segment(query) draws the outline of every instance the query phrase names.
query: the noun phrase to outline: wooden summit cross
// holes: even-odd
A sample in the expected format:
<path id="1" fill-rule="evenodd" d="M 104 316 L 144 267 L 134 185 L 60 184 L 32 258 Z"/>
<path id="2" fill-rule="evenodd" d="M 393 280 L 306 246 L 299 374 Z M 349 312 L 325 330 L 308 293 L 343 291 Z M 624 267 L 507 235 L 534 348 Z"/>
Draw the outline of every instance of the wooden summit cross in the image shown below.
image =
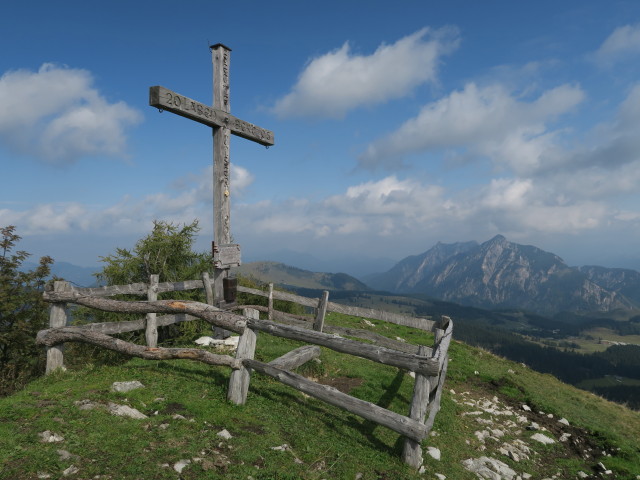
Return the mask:
<path id="1" fill-rule="evenodd" d="M 229 91 L 229 66 L 231 49 L 221 43 L 211 46 L 213 67 L 213 108 L 160 86 L 150 87 L 149 104 L 161 110 L 165 110 L 209 126 L 213 129 L 213 217 L 214 239 L 212 246 L 214 262 L 214 293 L 216 304 L 222 306 L 228 301 L 233 303 L 235 292 L 225 298 L 224 284 L 231 267 L 240 265 L 240 245 L 231 244 L 230 215 L 230 133 L 248 139 L 268 147 L 274 144 L 274 134 L 270 131 L 239 119 L 230 114 Z"/>

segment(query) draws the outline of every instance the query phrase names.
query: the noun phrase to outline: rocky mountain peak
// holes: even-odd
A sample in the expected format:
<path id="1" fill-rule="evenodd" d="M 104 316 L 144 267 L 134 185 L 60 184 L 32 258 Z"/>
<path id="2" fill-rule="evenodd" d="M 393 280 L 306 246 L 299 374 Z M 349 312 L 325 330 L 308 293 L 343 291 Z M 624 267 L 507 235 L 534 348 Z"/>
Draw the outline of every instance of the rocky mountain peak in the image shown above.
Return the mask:
<path id="1" fill-rule="evenodd" d="M 405 258 L 387 273 L 367 281 L 374 288 L 402 293 L 419 293 L 445 300 L 485 308 L 521 308 L 545 314 L 552 314 L 562 310 L 607 311 L 618 308 L 631 308 L 635 303 L 620 292 L 623 283 L 620 279 L 637 278 L 628 273 L 605 274 L 592 268 L 587 271 L 569 267 L 559 256 L 530 245 L 523 245 L 508 241 L 503 235 L 498 235 L 480 245 L 475 242 L 447 244 L 440 242 L 423 254 Z M 617 285 L 613 290 L 598 282 L 599 278 L 609 281 L 607 285 Z M 640 285 L 640 274 L 638 274 L 635 289 Z"/>

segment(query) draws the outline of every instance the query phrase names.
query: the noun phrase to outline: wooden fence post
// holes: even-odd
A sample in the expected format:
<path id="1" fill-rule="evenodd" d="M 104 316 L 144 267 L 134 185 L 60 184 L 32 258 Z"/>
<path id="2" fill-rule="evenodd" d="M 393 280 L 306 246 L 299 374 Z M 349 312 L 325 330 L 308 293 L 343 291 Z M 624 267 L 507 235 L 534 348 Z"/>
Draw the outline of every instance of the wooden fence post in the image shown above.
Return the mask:
<path id="1" fill-rule="evenodd" d="M 329 292 L 325 290 L 318 304 L 316 316 L 313 326 L 313 330 L 317 331 L 322 332 L 326 313 L 328 304 Z"/>
<path id="2" fill-rule="evenodd" d="M 228 394 L 228 400 L 237 405 L 242 405 L 246 403 L 249 385 L 250 381 L 251 369 L 244 367 L 231 372 Z M 236 354 L 236 359 L 254 359 L 257 336 L 256 332 L 247 327 L 240 337 Z M 243 309 L 243 315 L 255 319 L 259 319 L 259 311 L 254 309 Z"/>
<path id="3" fill-rule="evenodd" d="M 269 283 L 268 288 L 269 288 L 268 299 L 268 320 L 273 320 L 273 283 Z"/>
<path id="4" fill-rule="evenodd" d="M 46 374 L 49 374 L 59 368 L 64 369 L 64 357 L 63 359 L 64 344 L 59 344 L 47 348 Z M 49 326 L 51 328 L 65 327 L 67 322 L 67 315 L 66 313 L 67 303 L 61 303 L 57 304 L 51 304 Z M 54 292 L 60 292 L 72 290 L 69 283 L 65 281 L 54 281 Z"/>
<path id="5" fill-rule="evenodd" d="M 214 291 L 213 290 L 209 274 L 208 272 L 203 272 L 201 276 L 203 283 L 205 291 L 206 299 L 206 303 L 213 306 L 215 301 Z M 231 332 L 225 329 L 216 326 L 212 326 L 213 334 L 213 339 L 223 339 L 227 338 L 231 336 Z"/>
<path id="6" fill-rule="evenodd" d="M 156 313 L 146 313 L 146 324 L 145 337 L 147 346 L 151 348 L 156 348 L 158 338 Z M 158 289 L 159 275 L 155 274 L 151 274 L 149 277 L 149 282 L 147 290 L 147 301 L 156 301 Z"/>
<path id="7" fill-rule="evenodd" d="M 410 408 L 409 418 L 420 422 L 424 422 L 427 410 L 431 388 L 429 378 L 425 375 L 416 372 L 413 396 Z M 402 456 L 403 461 L 412 467 L 418 469 L 423 463 L 422 449 L 420 443 L 410 438 L 405 438 Z M 419 355 L 425 355 L 427 351 L 425 346 L 420 345 L 418 352 Z"/>

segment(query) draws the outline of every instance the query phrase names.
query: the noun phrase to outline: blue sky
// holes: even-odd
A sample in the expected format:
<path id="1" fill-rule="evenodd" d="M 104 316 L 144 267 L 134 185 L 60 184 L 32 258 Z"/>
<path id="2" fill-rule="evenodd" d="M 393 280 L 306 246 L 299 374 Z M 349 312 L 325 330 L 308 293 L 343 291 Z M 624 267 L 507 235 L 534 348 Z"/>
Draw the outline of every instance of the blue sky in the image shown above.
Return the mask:
<path id="1" fill-rule="evenodd" d="M 9 2 L 0 19 L 0 172 L 0 226 L 16 225 L 25 251 L 88 267 L 120 247 L 128 248 L 150 231 L 154 219 L 183 223 L 198 219 L 202 227 L 197 249 L 208 249 L 212 237 L 211 172 L 212 143 L 210 128 L 148 106 L 148 87 L 158 84 L 204 103 L 212 103 L 211 44 L 223 43 L 231 48 L 231 111 L 235 116 L 275 132 L 276 145 L 269 149 L 237 137 L 232 137 L 232 232 L 246 260 L 287 260 L 302 267 L 328 271 L 380 272 L 407 255 L 419 254 L 438 242 L 485 241 L 497 234 L 556 253 L 572 265 L 588 264 L 640 268 L 640 134 L 640 1 L 470 1 L 178 2 L 168 1 Z"/>

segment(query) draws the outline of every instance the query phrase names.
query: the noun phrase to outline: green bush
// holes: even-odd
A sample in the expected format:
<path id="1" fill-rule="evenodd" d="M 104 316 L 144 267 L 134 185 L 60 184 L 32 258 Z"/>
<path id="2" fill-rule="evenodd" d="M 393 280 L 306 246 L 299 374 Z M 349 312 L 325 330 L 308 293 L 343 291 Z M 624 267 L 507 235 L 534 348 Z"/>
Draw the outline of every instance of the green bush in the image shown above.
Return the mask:
<path id="1" fill-rule="evenodd" d="M 31 271 L 23 271 L 22 264 L 31 255 L 24 251 L 14 251 L 17 242 L 22 238 L 15 233 L 15 226 L 8 226 L 0 229 L 0 396 L 6 396 L 19 389 L 30 380 L 44 371 L 45 356 L 43 349 L 35 345 L 35 337 L 38 331 L 48 327 L 48 307 L 42 299 L 42 290 L 54 259 L 47 256 L 41 258 L 37 267 Z"/>

